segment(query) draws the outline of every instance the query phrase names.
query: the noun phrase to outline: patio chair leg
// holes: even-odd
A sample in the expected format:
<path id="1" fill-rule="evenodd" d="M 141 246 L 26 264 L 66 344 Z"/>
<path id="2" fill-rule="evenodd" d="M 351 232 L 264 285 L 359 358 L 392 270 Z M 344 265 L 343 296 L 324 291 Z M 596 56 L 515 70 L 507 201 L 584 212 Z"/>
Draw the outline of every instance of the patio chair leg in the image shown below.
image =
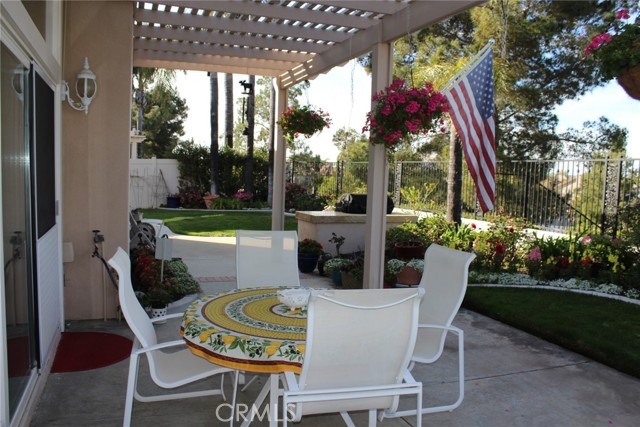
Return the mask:
<path id="1" fill-rule="evenodd" d="M 138 355 L 132 353 L 130 357 L 130 363 L 127 384 L 127 390 L 126 395 L 124 415 L 123 422 L 123 427 L 130 427 L 132 414 L 132 409 L 134 397 L 136 393 L 137 381 L 138 366 L 139 360 Z"/>

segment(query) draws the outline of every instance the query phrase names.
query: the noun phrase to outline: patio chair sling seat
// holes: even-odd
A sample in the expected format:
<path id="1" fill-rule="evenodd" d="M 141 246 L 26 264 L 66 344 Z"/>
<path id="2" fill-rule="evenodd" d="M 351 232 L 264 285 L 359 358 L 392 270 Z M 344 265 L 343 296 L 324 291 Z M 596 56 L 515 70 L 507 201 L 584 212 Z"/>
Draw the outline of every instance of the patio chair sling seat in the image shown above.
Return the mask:
<path id="1" fill-rule="evenodd" d="M 287 371 L 280 376 L 284 384 L 283 407 L 288 416 L 283 416 L 283 426 L 287 427 L 287 421 L 299 421 L 302 415 L 339 412 L 347 425 L 354 425 L 347 411 L 369 410 L 369 426 L 376 426 L 377 410 L 395 411 L 400 395 L 413 394 L 416 398 L 416 413 L 420 413 L 422 398 L 422 384 L 414 379 L 407 370 L 415 343 L 420 299 L 425 291 L 421 289 L 366 289 L 354 290 L 326 291 L 312 294 L 308 307 L 307 338 L 302 370 L 299 376 Z M 421 417 L 417 416 L 417 426 L 421 427 Z"/>
<path id="2" fill-rule="evenodd" d="M 420 308 L 418 331 L 415 349 L 409 369 L 413 369 L 415 363 L 431 364 L 437 361 L 443 353 L 446 336 L 449 331 L 458 337 L 458 398 L 454 403 L 446 405 L 422 408 L 422 414 L 448 411 L 452 411 L 462 403 L 464 396 L 464 331 L 452 325 L 452 321 L 458 312 L 467 289 L 469 264 L 476 258 L 474 254 L 448 248 L 435 244 L 431 244 L 426 251 L 424 259 L 424 273 L 418 287 L 425 290 L 425 295 Z M 383 417 L 397 417 L 416 414 L 412 409 L 407 411 L 385 412 Z"/>
<path id="3" fill-rule="evenodd" d="M 182 313 L 157 318 L 152 321 L 142 307 L 135 296 L 131 281 L 130 273 L 131 269 L 129 256 L 122 248 L 118 248 L 115 255 L 107 262 L 117 272 L 119 285 L 118 289 L 120 305 L 124 316 L 135 337 L 131 352 L 123 424 L 126 427 L 130 426 L 133 406 L 133 399 L 144 402 L 160 401 L 214 395 L 221 395 L 226 400 L 223 389 L 225 372 L 236 372 L 232 369 L 219 366 L 195 355 L 186 347 L 185 341 L 181 339 L 158 344 L 153 321 L 165 320 L 168 318 L 182 316 Z M 206 390 L 149 396 L 142 396 L 137 389 L 137 381 L 140 355 L 146 355 L 149 365 L 150 375 L 154 383 L 162 388 L 173 389 L 203 379 L 222 373 L 220 387 Z M 233 405 L 235 405 L 235 387 L 233 393 Z"/>
<path id="4" fill-rule="evenodd" d="M 298 239 L 296 231 L 277 231 L 236 230 L 236 280 L 237 288 L 263 287 L 300 287 L 297 259 Z M 244 384 L 242 391 L 246 390 L 258 377 L 254 375 L 247 383 L 242 372 L 238 380 Z"/>
<path id="5" fill-rule="evenodd" d="M 291 287 L 300 287 L 297 259 L 298 242 L 297 231 L 270 231 L 236 230 L 236 266 L 237 288 L 257 287 L 261 286 L 278 287 L 282 286 Z"/>

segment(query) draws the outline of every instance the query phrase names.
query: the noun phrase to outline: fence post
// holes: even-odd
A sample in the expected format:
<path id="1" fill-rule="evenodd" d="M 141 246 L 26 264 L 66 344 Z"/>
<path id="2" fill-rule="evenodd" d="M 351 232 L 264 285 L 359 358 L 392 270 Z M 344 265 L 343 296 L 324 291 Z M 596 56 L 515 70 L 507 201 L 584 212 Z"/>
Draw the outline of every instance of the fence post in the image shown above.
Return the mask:
<path id="1" fill-rule="evenodd" d="M 395 161 L 394 184 L 394 202 L 396 206 L 399 206 L 401 201 L 401 194 L 402 174 L 403 162 L 397 160 Z"/>
<path id="2" fill-rule="evenodd" d="M 601 222 L 601 230 L 602 234 L 606 234 L 609 227 L 612 237 L 615 237 L 617 233 L 617 226 L 619 198 L 619 190 L 621 179 L 621 163 L 622 159 L 610 159 L 608 155 L 605 160 L 604 180 L 603 187 Z"/>
<path id="3" fill-rule="evenodd" d="M 340 197 L 342 189 L 343 170 L 344 166 L 344 161 L 337 161 L 336 164 L 337 171 L 336 174 L 336 197 Z"/>

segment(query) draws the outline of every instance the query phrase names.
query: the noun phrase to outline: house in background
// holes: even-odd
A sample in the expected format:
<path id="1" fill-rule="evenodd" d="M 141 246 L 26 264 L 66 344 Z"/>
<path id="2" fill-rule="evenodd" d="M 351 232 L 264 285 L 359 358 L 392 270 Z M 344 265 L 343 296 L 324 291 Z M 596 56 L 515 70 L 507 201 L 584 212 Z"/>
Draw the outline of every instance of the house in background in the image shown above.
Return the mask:
<path id="1" fill-rule="evenodd" d="M 276 113 L 285 111 L 287 88 L 368 52 L 373 52 L 372 93 L 383 89 L 392 79 L 392 41 L 478 4 L 483 1 L 353 1 L 333 0 L 270 2 L 253 1 L 146 2 L 122 1 L 33 1 L 3 0 L 0 5 L 1 97 L 0 164 L 2 216 L 0 233 L 5 270 L 0 282 L 0 427 L 26 426 L 46 380 L 66 320 L 115 318 L 117 296 L 100 261 L 94 257 L 94 229 L 105 238 L 98 248 L 106 259 L 120 246 L 128 248 L 131 73 L 134 66 L 212 71 L 273 77 L 277 88 Z M 366 282 L 382 286 L 387 173 L 369 173 Z M 276 129 L 273 229 L 281 229 L 284 221 L 284 138 Z M 86 112 L 72 108 L 64 95 L 67 81 L 71 98 L 77 103 L 76 85 L 86 60 L 96 79 L 97 90 Z M 382 146 L 370 147 L 369 170 L 386 170 L 386 153 Z"/>

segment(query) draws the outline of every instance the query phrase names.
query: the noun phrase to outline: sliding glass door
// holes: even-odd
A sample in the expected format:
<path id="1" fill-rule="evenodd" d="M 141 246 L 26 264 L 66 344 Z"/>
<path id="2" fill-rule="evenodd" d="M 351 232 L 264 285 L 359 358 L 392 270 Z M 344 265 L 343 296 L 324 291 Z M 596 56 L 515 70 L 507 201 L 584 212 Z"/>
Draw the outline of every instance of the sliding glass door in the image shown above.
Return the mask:
<path id="1" fill-rule="evenodd" d="M 2 43 L 1 50 L 1 137 L 0 147 L 2 178 L 2 210 L 4 265 L 4 282 L 8 359 L 9 395 L 11 416 L 12 418 L 30 381 L 32 375 L 36 374 L 36 324 L 34 304 L 32 233 L 31 220 L 32 216 L 30 155 L 29 140 L 30 116 L 28 107 L 30 98 L 29 69 Z"/>

